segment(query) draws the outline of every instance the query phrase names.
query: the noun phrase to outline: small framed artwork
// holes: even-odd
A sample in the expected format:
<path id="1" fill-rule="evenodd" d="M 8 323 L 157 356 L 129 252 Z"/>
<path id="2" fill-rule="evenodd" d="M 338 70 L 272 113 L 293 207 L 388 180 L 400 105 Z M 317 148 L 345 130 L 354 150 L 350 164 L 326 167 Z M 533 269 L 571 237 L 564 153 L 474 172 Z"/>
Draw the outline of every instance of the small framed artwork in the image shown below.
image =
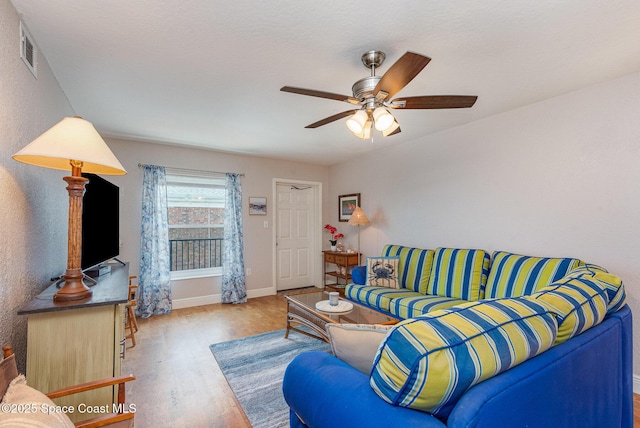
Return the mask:
<path id="1" fill-rule="evenodd" d="M 249 197 L 249 215 L 267 215 L 267 197 Z"/>
<path id="2" fill-rule="evenodd" d="M 341 195 L 339 197 L 339 218 L 338 216 L 340 222 L 347 222 L 351 217 L 357 206 L 360 206 L 361 201 L 360 198 L 360 193 L 355 193 L 357 194 Z"/>

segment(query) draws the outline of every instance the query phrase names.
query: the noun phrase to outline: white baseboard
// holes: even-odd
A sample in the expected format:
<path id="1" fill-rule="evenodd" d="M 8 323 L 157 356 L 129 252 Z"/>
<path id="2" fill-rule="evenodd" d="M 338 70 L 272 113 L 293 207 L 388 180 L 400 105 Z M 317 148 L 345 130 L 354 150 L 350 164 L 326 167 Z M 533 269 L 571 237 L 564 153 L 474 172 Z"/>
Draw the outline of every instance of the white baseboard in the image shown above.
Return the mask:
<path id="1" fill-rule="evenodd" d="M 253 290 L 248 290 L 247 293 L 247 297 L 250 298 L 254 298 L 267 296 L 274 295 L 276 294 L 276 290 L 272 287 L 267 287 L 269 288 L 264 288 Z"/>
<path id="2" fill-rule="evenodd" d="M 221 303 L 221 294 L 213 294 L 215 295 L 210 295 L 179 299 L 172 300 L 172 309 L 180 309 L 200 306 L 218 303 Z M 275 290 L 271 287 L 254 290 L 247 290 L 247 298 L 254 298 L 267 296 L 276 294 Z"/>
<path id="3" fill-rule="evenodd" d="M 172 299 L 172 309 L 181 309 L 212 304 L 221 303 L 221 294 L 216 294 L 214 295 L 200 296 L 196 297 L 180 299 Z"/>
<path id="4" fill-rule="evenodd" d="M 633 377 L 633 392 L 636 394 L 640 394 L 640 376 L 634 374 Z"/>

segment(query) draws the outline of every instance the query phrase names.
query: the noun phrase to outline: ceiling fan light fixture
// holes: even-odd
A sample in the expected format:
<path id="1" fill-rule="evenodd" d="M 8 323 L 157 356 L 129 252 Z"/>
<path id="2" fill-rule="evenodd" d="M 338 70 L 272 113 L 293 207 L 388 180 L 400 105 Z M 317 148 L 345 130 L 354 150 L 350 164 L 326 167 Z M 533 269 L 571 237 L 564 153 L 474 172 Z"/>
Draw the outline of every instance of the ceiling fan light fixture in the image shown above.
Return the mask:
<path id="1" fill-rule="evenodd" d="M 330 116 L 306 126 L 305 128 L 316 128 L 347 117 L 346 124 L 349 130 L 357 137 L 367 139 L 371 137 L 373 128 L 382 133 L 384 137 L 395 135 L 401 132 L 399 124 L 390 109 L 412 109 L 417 110 L 467 108 L 472 107 L 477 100 L 477 96 L 461 95 L 429 95 L 405 97 L 394 99 L 395 95 L 414 79 L 430 62 L 431 58 L 420 54 L 408 51 L 392 64 L 382 76 L 376 76 L 376 69 L 385 61 L 385 54 L 380 51 L 369 51 L 362 55 L 361 59 L 364 66 L 371 71 L 371 75 L 355 82 L 352 87 L 352 96 L 296 87 L 283 86 L 280 90 L 285 92 L 328 99 L 348 103 L 359 108 L 353 108 Z"/>
<path id="2" fill-rule="evenodd" d="M 394 120 L 392 123 L 386 130 L 382 131 L 383 136 L 386 137 L 390 135 L 396 130 L 400 127 L 399 123 L 394 119 Z"/>
<path id="3" fill-rule="evenodd" d="M 378 131 L 385 132 L 388 128 L 392 126 L 395 121 L 394 116 L 384 107 L 380 106 L 375 109 L 373 113 L 373 118 L 375 123 L 375 127 Z"/>
<path id="4" fill-rule="evenodd" d="M 357 135 L 363 132 L 365 125 L 368 120 L 368 116 L 365 110 L 360 110 L 350 117 L 346 122 L 346 124 L 350 131 Z"/>
<path id="5" fill-rule="evenodd" d="M 359 138 L 360 138 L 365 140 L 371 138 L 372 122 L 371 120 L 367 120 L 360 133 L 355 133 L 353 134 Z"/>

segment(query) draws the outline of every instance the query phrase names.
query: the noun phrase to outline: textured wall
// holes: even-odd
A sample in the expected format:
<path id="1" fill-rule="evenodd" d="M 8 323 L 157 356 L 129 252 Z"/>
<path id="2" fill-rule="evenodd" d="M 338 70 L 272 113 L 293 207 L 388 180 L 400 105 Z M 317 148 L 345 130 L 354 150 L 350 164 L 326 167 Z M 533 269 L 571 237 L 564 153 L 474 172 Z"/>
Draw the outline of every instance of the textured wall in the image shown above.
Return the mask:
<path id="1" fill-rule="evenodd" d="M 68 199 L 62 171 L 48 170 L 19 163 L 11 159 L 12 155 L 65 116 L 74 115 L 73 111 L 42 55 L 38 56 L 38 79 L 33 76 L 19 57 L 19 16 L 9 0 L 0 0 L 0 278 L 0 344 L 13 344 L 19 359 L 19 368 L 24 372 L 26 352 L 26 317 L 17 315 L 16 311 L 45 287 L 50 277 L 62 274 L 66 266 L 67 228 L 67 209 Z"/>
<path id="2" fill-rule="evenodd" d="M 252 275 L 246 277 L 247 291 L 251 291 L 271 287 L 273 279 L 273 262 L 272 185 L 273 178 L 280 178 L 328 183 L 328 167 L 288 161 L 173 146 L 114 139 L 106 139 L 110 147 L 129 173 L 123 176 L 112 176 L 107 178 L 120 187 L 121 211 L 120 238 L 122 242 L 120 259 L 131 262 L 131 274 L 137 274 L 139 267 L 142 169 L 138 168 L 138 163 L 162 165 L 171 167 L 224 172 L 238 172 L 245 173 L 243 180 L 243 202 L 247 201 L 249 196 L 266 196 L 268 200 L 268 216 L 249 216 L 245 207 L 244 219 L 245 267 L 252 269 Z M 189 299 L 220 294 L 220 276 L 212 278 L 199 278 L 172 282 L 172 299 Z M 323 208 L 327 206 L 326 198 L 328 186 L 323 186 Z M 265 220 L 269 221 L 269 228 L 264 228 L 263 224 Z"/>
<path id="3" fill-rule="evenodd" d="M 373 223 L 362 230 L 362 247 L 365 255 L 378 255 L 384 244 L 391 243 L 432 248 L 442 246 L 504 250 L 539 256 L 573 256 L 605 267 L 624 280 L 630 306 L 634 314 L 634 349 L 640 349 L 640 265 L 637 260 L 640 249 L 640 88 L 640 72 L 514 110 L 398 146 L 390 145 L 366 157 L 331 169 L 331 215 L 336 211 L 336 194 L 362 192 L 363 209 Z M 635 359 L 633 372 L 640 376 L 640 359 Z M 347 238 L 353 243 L 357 235 L 350 231 Z M 411 113 L 424 115 L 428 121 L 429 112 Z"/>

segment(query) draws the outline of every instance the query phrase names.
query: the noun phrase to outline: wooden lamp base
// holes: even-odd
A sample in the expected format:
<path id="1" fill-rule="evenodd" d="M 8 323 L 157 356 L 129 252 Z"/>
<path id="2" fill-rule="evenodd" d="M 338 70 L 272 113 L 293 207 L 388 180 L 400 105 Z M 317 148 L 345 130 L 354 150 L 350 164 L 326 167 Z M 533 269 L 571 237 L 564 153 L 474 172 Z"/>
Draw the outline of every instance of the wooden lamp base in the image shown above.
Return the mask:
<path id="1" fill-rule="evenodd" d="M 81 176 L 81 166 L 72 164 L 72 176 L 67 176 L 63 178 L 68 184 L 67 188 L 69 195 L 69 213 L 68 236 L 68 255 L 67 268 L 63 277 L 64 281 L 64 285 L 60 288 L 54 296 L 54 301 L 69 301 L 86 299 L 92 296 L 92 292 L 84 283 L 81 268 L 82 226 L 82 220 L 83 198 L 85 191 L 85 187 L 89 180 Z"/>
<path id="2" fill-rule="evenodd" d="M 60 302 L 86 299 L 92 297 L 92 290 L 87 287 L 82 280 L 83 276 L 82 272 L 78 269 L 73 271 L 67 270 L 63 277 L 64 284 L 57 292 L 54 296 L 54 301 Z"/>

